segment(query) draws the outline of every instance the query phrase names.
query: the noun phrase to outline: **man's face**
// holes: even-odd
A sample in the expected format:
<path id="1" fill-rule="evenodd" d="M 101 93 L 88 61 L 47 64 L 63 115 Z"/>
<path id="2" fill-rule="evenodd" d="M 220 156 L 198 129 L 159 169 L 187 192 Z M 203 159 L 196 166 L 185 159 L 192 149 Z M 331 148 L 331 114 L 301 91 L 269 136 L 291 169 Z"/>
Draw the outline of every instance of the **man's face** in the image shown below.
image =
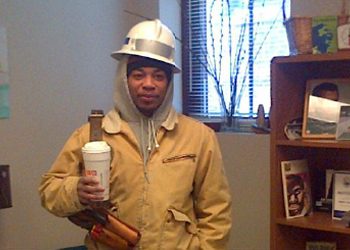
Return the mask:
<path id="1" fill-rule="evenodd" d="M 134 103 L 141 113 L 142 113 L 146 116 L 152 116 L 152 115 L 162 103 L 165 97 L 167 89 L 168 84 L 168 80 L 165 72 L 159 68 L 151 67 L 141 67 L 136 69 L 132 70 L 128 77 L 128 86 L 131 97 Z"/>
<path id="2" fill-rule="evenodd" d="M 288 185 L 288 208 L 290 215 L 290 216 L 294 216 L 300 214 L 304 207 L 304 191 L 302 187 L 298 184 L 292 181 L 293 182 L 288 182 L 287 187 Z"/>

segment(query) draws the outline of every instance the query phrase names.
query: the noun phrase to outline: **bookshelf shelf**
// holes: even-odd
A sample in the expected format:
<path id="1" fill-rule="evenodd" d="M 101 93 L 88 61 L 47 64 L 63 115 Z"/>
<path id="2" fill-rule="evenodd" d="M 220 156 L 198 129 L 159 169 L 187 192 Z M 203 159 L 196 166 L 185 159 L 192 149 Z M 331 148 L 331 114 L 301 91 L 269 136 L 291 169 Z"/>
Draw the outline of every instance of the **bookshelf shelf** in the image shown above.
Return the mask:
<path id="1" fill-rule="evenodd" d="M 332 221 L 331 216 L 329 213 L 321 212 L 314 212 L 312 215 L 304 217 L 300 217 L 291 219 L 281 218 L 277 218 L 276 221 L 277 224 L 282 225 L 307 229 L 323 231 L 350 235 L 350 228 L 346 227 L 345 226 L 341 221 L 333 220 Z"/>
<path id="2" fill-rule="evenodd" d="M 285 64 L 296 63 L 303 63 L 322 62 L 322 63 L 326 61 L 340 61 L 345 60 L 343 61 L 348 61 L 350 57 L 350 50 L 345 50 L 336 53 L 318 54 L 311 55 L 309 54 L 302 54 L 294 56 L 287 56 L 275 57 L 274 59 L 274 63 L 278 63 L 280 64 L 287 63 Z"/>
<path id="3" fill-rule="evenodd" d="M 311 147 L 330 148 L 349 149 L 350 149 L 350 141 L 345 141 L 325 140 L 297 140 L 293 141 L 289 140 L 278 140 L 276 143 L 277 146 L 282 146 L 301 147 Z"/>
<path id="4" fill-rule="evenodd" d="M 289 122 L 303 116 L 304 102 L 307 81 L 311 79 L 334 78 L 350 78 L 350 50 L 331 54 L 286 56 L 274 58 L 271 62 L 271 111 L 270 119 L 271 127 L 270 160 L 271 164 L 270 168 L 271 188 L 270 196 L 271 202 L 270 223 L 270 249 L 274 250 L 305 249 L 307 241 L 331 241 L 337 243 L 337 249 L 350 249 L 350 228 L 345 227 L 340 221 L 332 220 L 331 213 L 321 212 L 314 212 L 311 216 L 290 219 L 286 219 L 284 207 L 281 174 L 281 161 L 306 158 L 309 163 L 312 193 L 313 197 L 319 197 L 323 192 L 324 182 L 323 178 L 326 169 L 331 168 L 338 170 L 350 170 L 350 141 L 339 141 L 326 139 L 320 140 L 316 139 L 288 140 L 284 134 L 284 126 Z"/>

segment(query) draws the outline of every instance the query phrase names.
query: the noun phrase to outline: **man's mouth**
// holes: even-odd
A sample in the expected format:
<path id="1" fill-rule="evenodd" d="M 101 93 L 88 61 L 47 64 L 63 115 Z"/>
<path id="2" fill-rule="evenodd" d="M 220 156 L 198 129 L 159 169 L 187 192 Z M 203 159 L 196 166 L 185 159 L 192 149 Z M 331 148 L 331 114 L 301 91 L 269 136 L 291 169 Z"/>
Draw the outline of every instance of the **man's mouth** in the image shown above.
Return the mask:
<path id="1" fill-rule="evenodd" d="M 298 204 L 293 204 L 289 206 L 289 210 L 299 210 L 300 209 L 300 205 Z"/>
<path id="2" fill-rule="evenodd" d="M 155 100 L 157 97 L 157 95 L 140 95 L 139 98 L 143 101 L 149 102 Z"/>

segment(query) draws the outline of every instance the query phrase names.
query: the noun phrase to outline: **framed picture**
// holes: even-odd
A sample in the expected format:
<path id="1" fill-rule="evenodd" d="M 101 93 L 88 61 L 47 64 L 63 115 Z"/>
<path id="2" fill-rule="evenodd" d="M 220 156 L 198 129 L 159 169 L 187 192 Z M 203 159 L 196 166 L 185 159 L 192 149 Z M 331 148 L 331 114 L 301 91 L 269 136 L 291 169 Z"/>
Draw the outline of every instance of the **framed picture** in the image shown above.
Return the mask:
<path id="1" fill-rule="evenodd" d="M 346 49 L 350 49 L 350 38 L 349 40 L 350 34 L 350 24 L 348 23 L 346 23 L 346 24 L 338 26 L 337 31 L 338 48 L 339 50 Z"/>
<path id="2" fill-rule="evenodd" d="M 350 140 L 350 106 L 341 106 L 340 109 L 339 119 L 338 121 L 336 133 L 336 140 Z"/>
<path id="3" fill-rule="evenodd" d="M 288 219 L 305 216 L 311 214 L 313 210 L 312 202 L 312 198 L 310 177 L 308 163 L 307 159 L 297 159 L 293 160 L 281 161 L 281 169 L 283 189 L 284 204 L 286 217 Z"/>
<path id="4" fill-rule="evenodd" d="M 332 219 L 337 220 L 341 220 L 343 216 L 344 216 L 346 212 L 350 211 L 350 172 L 348 171 L 340 171 L 334 173 L 333 188 L 333 198 L 332 215 Z"/>
<path id="5" fill-rule="evenodd" d="M 302 132 L 302 138 L 329 139 L 335 139 L 341 106 L 350 106 L 350 78 L 332 78 L 330 79 L 312 79 L 307 81 L 306 87 L 303 119 Z"/>

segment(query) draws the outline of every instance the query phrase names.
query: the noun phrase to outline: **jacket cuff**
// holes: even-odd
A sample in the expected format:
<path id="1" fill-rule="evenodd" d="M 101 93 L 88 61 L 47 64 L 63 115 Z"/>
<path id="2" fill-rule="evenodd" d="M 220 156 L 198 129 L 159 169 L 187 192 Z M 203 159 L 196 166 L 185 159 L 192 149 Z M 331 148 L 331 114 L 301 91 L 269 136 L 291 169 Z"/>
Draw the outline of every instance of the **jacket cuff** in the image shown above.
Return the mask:
<path id="1" fill-rule="evenodd" d="M 72 200 L 71 201 L 73 213 L 76 212 L 83 210 L 88 207 L 87 206 L 87 205 L 82 204 L 79 200 L 77 188 L 78 182 L 80 177 L 78 176 L 70 176 L 71 180 L 67 183 L 69 183 L 66 187 L 66 191 L 69 196 L 66 197 L 71 197 Z"/>

